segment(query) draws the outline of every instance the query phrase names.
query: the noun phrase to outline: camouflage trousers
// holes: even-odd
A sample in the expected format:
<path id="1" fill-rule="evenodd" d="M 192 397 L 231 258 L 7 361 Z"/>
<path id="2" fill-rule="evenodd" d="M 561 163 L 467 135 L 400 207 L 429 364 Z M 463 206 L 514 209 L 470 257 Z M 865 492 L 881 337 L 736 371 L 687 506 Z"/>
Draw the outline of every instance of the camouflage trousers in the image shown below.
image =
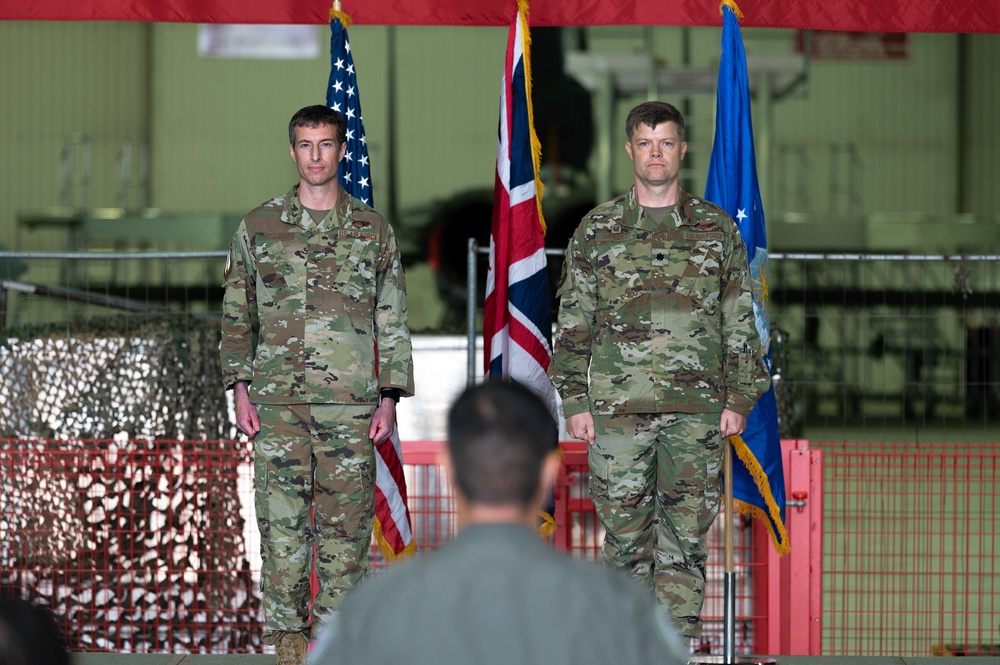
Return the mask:
<path id="1" fill-rule="evenodd" d="M 623 569 L 653 590 L 670 614 L 681 635 L 699 638 L 701 631 L 700 616 L 704 600 L 706 568 L 708 553 L 706 535 L 721 507 L 723 447 L 719 429 L 721 414 L 645 413 L 595 417 L 596 440 L 588 454 L 591 476 L 591 492 L 598 517 L 605 528 L 604 557 L 609 564 Z"/>
<path id="2" fill-rule="evenodd" d="M 366 574 L 374 511 L 375 464 L 373 443 L 367 436 L 375 405 L 302 404 L 298 405 L 259 405 L 258 410 L 261 428 L 254 441 L 255 503 L 261 538 L 262 572 L 261 586 L 265 619 L 264 644 L 275 644 L 286 632 L 308 633 L 315 621 L 319 623 L 338 606 L 346 594 Z M 312 598 L 310 579 L 314 568 L 319 590 Z"/>

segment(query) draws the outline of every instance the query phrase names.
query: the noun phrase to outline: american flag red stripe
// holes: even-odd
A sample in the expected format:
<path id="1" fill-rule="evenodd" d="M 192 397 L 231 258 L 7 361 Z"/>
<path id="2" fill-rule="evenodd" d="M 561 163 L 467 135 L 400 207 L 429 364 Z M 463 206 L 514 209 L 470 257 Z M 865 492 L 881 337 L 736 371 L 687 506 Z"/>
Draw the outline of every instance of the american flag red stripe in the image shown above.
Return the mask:
<path id="1" fill-rule="evenodd" d="M 551 357 L 551 316 L 544 242 L 544 222 L 541 212 L 542 187 L 538 175 L 540 147 L 531 121 L 530 40 L 527 21 L 528 7 L 526 0 L 521 0 L 510 28 L 502 85 L 492 228 L 484 317 L 485 371 L 491 377 L 516 379 L 534 389 L 555 407 L 555 394 L 546 373 Z"/>
<path id="2" fill-rule="evenodd" d="M 391 437 L 376 445 L 376 511 L 375 530 L 380 551 L 387 560 L 392 560 L 416 550 L 410 526 L 407 504 L 407 492 L 402 461 L 401 443 L 398 433 L 398 427 L 394 427 Z"/>

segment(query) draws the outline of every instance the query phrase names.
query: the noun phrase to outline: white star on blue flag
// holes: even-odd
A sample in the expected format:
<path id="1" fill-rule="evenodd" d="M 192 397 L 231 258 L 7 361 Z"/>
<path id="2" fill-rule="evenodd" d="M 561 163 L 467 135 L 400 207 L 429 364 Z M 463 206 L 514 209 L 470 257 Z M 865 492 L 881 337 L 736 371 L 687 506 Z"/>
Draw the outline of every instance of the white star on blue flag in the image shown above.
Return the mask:
<path id="1" fill-rule="evenodd" d="M 756 325 L 759 338 L 759 351 L 770 369 L 770 326 L 768 314 L 766 227 L 756 168 L 746 56 L 734 0 L 724 0 L 722 44 L 722 57 L 719 64 L 715 137 L 709 165 L 705 198 L 719 206 L 734 218 L 747 251 Z M 786 506 L 781 446 L 774 389 L 772 385 L 760 398 L 748 417 L 745 432 L 732 438 L 740 463 L 734 465 L 732 476 L 734 498 L 750 508 L 751 514 L 764 520 L 768 526 L 776 552 L 786 552 L 790 546 L 784 523 Z"/>

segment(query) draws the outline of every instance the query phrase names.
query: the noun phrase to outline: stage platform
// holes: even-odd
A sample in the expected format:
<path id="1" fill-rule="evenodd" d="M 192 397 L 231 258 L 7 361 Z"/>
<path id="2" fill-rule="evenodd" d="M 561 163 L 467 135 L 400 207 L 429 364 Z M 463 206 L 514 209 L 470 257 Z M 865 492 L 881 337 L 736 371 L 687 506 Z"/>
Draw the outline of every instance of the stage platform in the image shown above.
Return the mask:
<path id="1" fill-rule="evenodd" d="M 150 654 L 74 653 L 73 658 L 73 665 L 235 665 L 274 664 L 275 658 L 272 654 L 256 655 L 239 654 L 235 655 L 186 655 Z M 1000 659 L 993 657 L 965 657 L 958 659 L 958 663 L 948 663 L 956 657 L 879 657 L 859 656 L 855 657 L 829 656 L 808 657 L 804 656 L 780 656 L 775 658 L 779 665 L 1000 665 Z"/>

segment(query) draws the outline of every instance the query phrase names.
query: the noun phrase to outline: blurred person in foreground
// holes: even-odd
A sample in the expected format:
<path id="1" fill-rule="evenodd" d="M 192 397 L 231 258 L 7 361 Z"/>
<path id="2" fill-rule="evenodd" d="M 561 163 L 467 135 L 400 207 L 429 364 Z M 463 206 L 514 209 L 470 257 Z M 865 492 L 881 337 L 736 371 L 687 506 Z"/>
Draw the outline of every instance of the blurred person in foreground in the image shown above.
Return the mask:
<path id="1" fill-rule="evenodd" d="M 752 407 L 769 386 L 770 376 L 758 351 L 747 251 L 736 224 L 720 207 L 681 190 L 679 176 L 686 150 L 684 117 L 673 105 L 653 100 L 636 106 L 626 117 L 626 151 L 633 164 L 634 184 L 630 191 L 587 213 L 568 244 L 561 286 L 557 331 L 549 373 L 562 398 L 568 435 L 587 441 L 592 495 L 598 517 L 605 528 L 604 555 L 609 564 L 626 571 L 654 591 L 670 613 L 680 633 L 691 640 L 700 637 L 708 552 L 706 536 L 721 507 L 723 454 L 726 437 L 743 433 Z"/>
<path id="2" fill-rule="evenodd" d="M 289 121 L 290 153 L 300 179 L 285 195 L 270 199 L 247 214 L 234 234 L 225 272 L 221 352 L 223 384 L 234 393 L 236 427 L 254 440 L 255 507 L 261 536 L 264 643 L 274 645 L 278 665 L 303 664 L 313 623 L 322 623 L 366 572 L 374 515 L 376 474 L 375 445 L 392 435 L 397 400 L 413 394 L 411 342 L 408 329 L 404 273 L 393 229 L 375 210 L 347 193 L 338 183 L 338 167 L 346 152 L 346 124 L 342 116 L 324 105 L 302 107 Z M 310 575 L 315 572 L 318 588 L 313 598 Z"/>
<path id="3" fill-rule="evenodd" d="M 0 597 L 0 665 L 69 665 L 72 661 L 70 652 L 66 648 L 55 618 L 50 611 L 15 597 Z"/>
<path id="4" fill-rule="evenodd" d="M 492 381 L 467 389 L 452 406 L 448 420 L 448 446 L 443 462 L 455 493 L 459 524 L 458 537 L 438 552 L 379 574 L 354 590 L 314 646 L 309 663 L 319 665 L 354 663 L 429 665 L 537 665 L 678 664 L 686 662 L 681 643 L 664 612 L 651 595 L 622 572 L 569 557 L 548 547 L 537 535 L 537 513 L 559 470 L 557 424 L 546 407 L 530 390 L 514 382 Z"/>

